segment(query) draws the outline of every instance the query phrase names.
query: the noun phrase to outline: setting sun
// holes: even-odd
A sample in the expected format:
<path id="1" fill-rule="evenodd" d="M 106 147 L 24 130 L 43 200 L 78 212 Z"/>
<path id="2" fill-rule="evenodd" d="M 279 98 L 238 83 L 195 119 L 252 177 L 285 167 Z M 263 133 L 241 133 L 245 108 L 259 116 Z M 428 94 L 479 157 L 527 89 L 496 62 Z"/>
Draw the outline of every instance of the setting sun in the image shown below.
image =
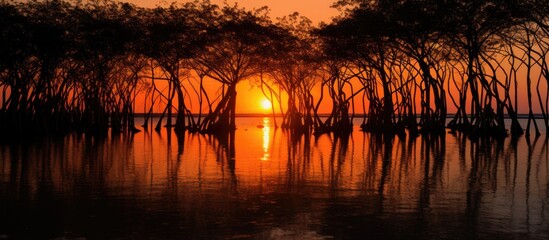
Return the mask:
<path id="1" fill-rule="evenodd" d="M 267 110 L 271 109 L 272 105 L 271 101 L 267 100 L 269 99 L 265 99 L 261 101 L 261 105 L 262 109 Z"/>

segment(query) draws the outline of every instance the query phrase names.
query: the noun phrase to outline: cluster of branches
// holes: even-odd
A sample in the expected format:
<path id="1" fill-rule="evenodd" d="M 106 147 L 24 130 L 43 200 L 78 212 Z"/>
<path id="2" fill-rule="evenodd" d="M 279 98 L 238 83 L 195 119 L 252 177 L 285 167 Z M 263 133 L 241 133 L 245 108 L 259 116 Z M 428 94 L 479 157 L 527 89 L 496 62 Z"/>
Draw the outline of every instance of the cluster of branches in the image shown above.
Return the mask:
<path id="1" fill-rule="evenodd" d="M 111 1 L 68 2 L 57 0 L 22 2 L 1 1 L 0 6 L 0 58 L 0 88 L 2 99 L 0 106 L 0 132 L 17 134 L 26 133 L 38 134 L 65 133 L 75 131 L 104 134 L 111 128 L 115 132 L 136 131 L 133 120 L 136 102 L 140 101 L 148 107 L 145 127 L 149 126 L 149 117 L 155 106 L 163 106 L 162 116 L 156 125 L 158 129 L 165 117 L 168 126 L 180 132 L 186 129 L 210 132 L 234 130 L 236 92 L 235 88 L 237 83 L 258 73 L 263 60 L 260 56 L 275 46 L 268 40 L 281 32 L 270 24 L 267 17 L 259 15 L 264 9 L 252 12 L 233 6 L 220 7 L 204 1 L 151 9 L 140 8 L 130 4 Z M 190 98 L 200 101 L 200 116 L 204 105 L 210 109 L 203 119 L 191 117 L 187 102 Z M 221 93 L 211 100 L 203 84 L 204 76 L 219 83 Z M 200 82 L 190 82 L 190 71 L 194 71 Z M 172 124 L 173 112 L 177 113 Z M 196 94 L 195 99 L 187 94 Z"/>
<path id="2" fill-rule="evenodd" d="M 133 103 L 138 90 L 139 72 L 145 65 L 140 56 L 145 47 L 137 43 L 140 24 L 140 12 L 131 6 L 123 4 L 93 2 L 85 5 L 72 5 L 67 2 L 55 1 L 16 3 L 1 1 L 0 6 L 0 27 L 1 31 L 0 60 L 0 88 L 2 99 L 0 106 L 0 129 L 5 135 L 20 134 L 61 134 L 73 131 L 83 131 L 105 134 L 110 126 L 114 131 L 133 130 Z"/>
<path id="3" fill-rule="evenodd" d="M 341 0 L 336 3 L 346 14 L 320 30 L 320 34 L 324 37 L 327 51 L 347 63 L 350 73 L 362 83 L 368 116 L 362 125 L 364 131 L 404 134 L 406 128 L 411 134 L 444 132 L 449 99 L 457 111 L 447 127 L 454 131 L 460 131 L 475 136 L 507 136 L 504 118 L 511 118 L 511 135 L 520 135 L 524 131 L 518 121 L 518 95 L 526 95 L 528 103 L 528 120 L 527 133 L 530 133 L 530 123 L 534 123 L 536 135 L 540 134 L 534 117 L 534 105 L 541 113 L 547 130 L 548 124 L 548 101 L 549 79 L 547 74 L 548 30 L 549 5 L 547 1 L 483 0 L 419 0 L 415 1 L 387 0 L 366 1 L 358 0 Z"/>
<path id="4" fill-rule="evenodd" d="M 518 136 L 524 132 L 518 121 L 518 95 L 527 94 L 529 115 L 527 133 L 532 122 L 539 135 L 533 111 L 541 111 L 545 125 L 549 130 L 549 70 L 546 57 L 549 50 L 548 3 L 541 0 L 520 1 L 504 0 L 479 1 L 473 0 L 419 1 L 385 0 L 370 1 L 342 0 L 335 4 L 343 10 L 342 16 L 318 28 L 313 28 L 310 21 L 295 13 L 272 23 L 266 8 L 250 11 L 234 6 L 217 6 L 206 0 L 149 9 L 112 1 L 69 2 L 58 0 L 0 3 L 0 96 L 0 131 L 14 134 L 29 133 L 36 134 L 65 133 L 74 131 L 104 134 L 111 128 L 115 133 L 136 131 L 133 118 L 137 102 L 145 108 L 145 129 L 153 122 L 152 113 L 160 112 L 155 129 L 165 125 L 180 133 L 186 130 L 210 133 L 230 132 L 235 129 L 237 83 L 252 78 L 283 115 L 282 127 L 300 132 L 347 133 L 351 131 L 356 102 L 361 101 L 365 115 L 362 126 L 363 131 L 392 135 L 444 133 L 445 127 L 473 135 L 507 136 L 504 118 L 511 118 L 511 133 Z M 327 101 L 333 108 L 326 119 L 319 116 L 320 106 Z M 449 99 L 457 113 L 446 127 Z"/>

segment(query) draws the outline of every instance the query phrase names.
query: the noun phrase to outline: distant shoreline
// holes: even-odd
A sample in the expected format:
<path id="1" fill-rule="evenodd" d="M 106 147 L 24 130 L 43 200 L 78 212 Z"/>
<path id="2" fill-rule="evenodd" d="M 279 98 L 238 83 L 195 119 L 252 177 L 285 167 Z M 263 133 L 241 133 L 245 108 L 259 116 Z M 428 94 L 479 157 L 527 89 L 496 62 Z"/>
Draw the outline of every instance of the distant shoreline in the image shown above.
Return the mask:
<path id="1" fill-rule="evenodd" d="M 249 117 L 282 117 L 284 116 L 281 114 L 264 113 L 239 113 L 235 115 L 237 116 L 236 117 L 244 118 Z M 360 118 L 367 117 L 367 114 L 355 114 L 353 115 L 351 114 L 349 115 L 355 118 Z M 518 114 L 517 117 L 519 119 L 527 119 L 529 114 Z M 135 118 L 136 117 L 144 117 L 148 114 L 142 113 L 134 113 Z M 537 119 L 543 119 L 543 115 L 538 113 L 539 114 L 534 114 L 534 118 Z M 153 113 L 152 116 L 155 117 L 159 117 L 163 114 L 159 113 Z M 331 115 L 329 114 L 319 114 L 319 117 L 328 117 Z M 447 118 L 451 118 L 455 115 L 453 114 L 447 114 Z M 195 113 L 196 114 L 192 114 L 194 118 L 199 116 L 200 115 Z M 202 114 L 202 117 L 204 117 L 208 114 Z M 505 119 L 509 119 L 508 115 L 507 117 L 506 115 Z M 417 115 L 418 119 L 421 115 Z M 177 115 L 175 114 L 172 116 L 174 117 Z"/>

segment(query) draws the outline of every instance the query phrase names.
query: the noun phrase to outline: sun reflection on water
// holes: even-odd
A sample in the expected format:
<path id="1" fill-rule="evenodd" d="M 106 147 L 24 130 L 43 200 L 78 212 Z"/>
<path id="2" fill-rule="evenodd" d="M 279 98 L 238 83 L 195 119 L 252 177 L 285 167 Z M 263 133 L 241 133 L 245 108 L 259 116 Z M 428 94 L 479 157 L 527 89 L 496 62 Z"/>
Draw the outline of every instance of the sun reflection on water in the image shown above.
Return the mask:
<path id="1" fill-rule="evenodd" d="M 259 159 L 262 161 L 266 161 L 270 160 L 269 148 L 270 144 L 270 123 L 269 118 L 265 117 L 264 119 L 263 117 L 263 126 L 264 126 L 262 130 L 262 140 L 263 156 Z"/>

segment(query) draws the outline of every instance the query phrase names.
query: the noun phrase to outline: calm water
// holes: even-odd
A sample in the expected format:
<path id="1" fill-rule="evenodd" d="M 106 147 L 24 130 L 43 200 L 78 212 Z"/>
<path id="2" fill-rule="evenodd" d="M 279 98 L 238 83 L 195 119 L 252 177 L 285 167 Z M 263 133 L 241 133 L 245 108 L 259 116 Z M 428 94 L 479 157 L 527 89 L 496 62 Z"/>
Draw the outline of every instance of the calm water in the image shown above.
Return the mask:
<path id="1" fill-rule="evenodd" d="M 475 142 L 449 134 L 441 138 L 384 142 L 356 129 L 349 138 L 319 137 L 293 137 L 283 131 L 273 129 L 272 118 L 240 118 L 233 149 L 214 137 L 190 134 L 178 139 L 175 135 L 140 132 L 132 138 L 118 137 L 101 140 L 75 136 L 59 139 L 0 145 L 0 239 L 336 239 L 549 239 L 549 143 L 544 136 L 536 140 L 523 138 L 501 142 Z"/>

